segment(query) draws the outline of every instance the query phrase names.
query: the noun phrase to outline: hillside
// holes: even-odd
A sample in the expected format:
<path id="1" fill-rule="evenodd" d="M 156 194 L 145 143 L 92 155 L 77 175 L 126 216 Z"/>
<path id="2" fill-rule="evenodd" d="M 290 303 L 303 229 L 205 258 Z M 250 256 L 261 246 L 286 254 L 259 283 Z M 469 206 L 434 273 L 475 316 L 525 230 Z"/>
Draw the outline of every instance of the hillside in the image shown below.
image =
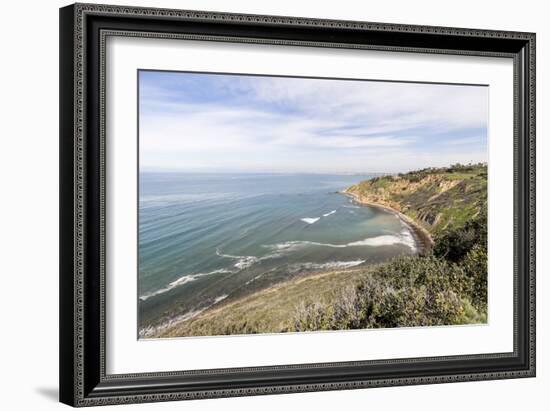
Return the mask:
<path id="1" fill-rule="evenodd" d="M 391 176 L 377 177 L 347 188 L 344 192 L 351 195 L 359 202 L 365 204 L 376 204 L 392 208 L 406 215 L 421 225 L 431 233 L 436 235 L 448 228 L 455 228 L 464 225 L 466 221 L 476 217 L 487 205 L 487 166 L 482 164 L 468 166 L 456 165 L 446 168 L 432 168 Z"/>
<path id="2" fill-rule="evenodd" d="M 195 318 L 175 325 L 159 333 L 158 337 L 173 337 L 189 335 L 218 335 L 256 333 L 272 333 L 294 331 L 294 318 L 293 313 L 301 303 L 322 302 L 327 305 L 332 302 L 337 294 L 347 287 L 357 285 L 369 269 L 352 270 L 333 271 L 307 275 L 271 287 L 239 300 L 225 304 L 217 308 L 213 307 Z"/>

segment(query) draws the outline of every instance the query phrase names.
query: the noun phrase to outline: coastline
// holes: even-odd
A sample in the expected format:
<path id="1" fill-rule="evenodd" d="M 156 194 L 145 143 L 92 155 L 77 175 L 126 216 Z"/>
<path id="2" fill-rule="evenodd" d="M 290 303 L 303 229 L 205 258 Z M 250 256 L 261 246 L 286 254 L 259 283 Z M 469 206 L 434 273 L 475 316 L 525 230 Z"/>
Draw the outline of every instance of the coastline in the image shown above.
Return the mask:
<path id="1" fill-rule="evenodd" d="M 256 312 L 260 308 L 258 304 L 270 306 L 262 310 L 269 312 L 272 322 L 277 323 L 280 329 L 271 329 L 259 331 L 261 333 L 277 333 L 285 332 L 284 322 L 292 320 L 285 314 L 286 310 L 282 310 L 282 318 L 279 304 L 281 292 L 285 295 L 289 293 L 309 291 L 313 286 L 316 292 L 323 290 L 319 296 L 334 291 L 336 285 L 344 287 L 354 283 L 371 268 L 376 265 L 367 265 L 360 268 L 355 267 L 343 269 L 309 272 L 273 285 L 237 299 L 214 305 L 203 311 L 195 317 L 173 322 L 167 326 L 160 328 L 141 338 L 146 339 L 210 336 L 218 336 L 224 334 L 216 334 L 189 333 L 189 327 L 193 327 L 195 322 L 210 324 L 221 317 L 224 323 L 233 322 L 231 317 L 234 313 L 237 317 L 245 313 Z M 308 297 L 295 299 L 300 302 Z"/>
<path id="2" fill-rule="evenodd" d="M 340 274 L 351 275 L 363 272 L 365 266 L 371 267 L 377 264 L 366 264 L 360 266 L 341 269 L 336 269 L 306 272 L 296 277 L 288 279 L 252 293 L 233 300 L 222 302 L 218 304 L 214 304 L 203 309 L 172 318 L 165 322 L 154 326 L 149 326 L 139 330 L 140 339 L 144 340 L 169 337 L 173 337 L 174 330 L 184 326 L 196 319 L 203 320 L 207 319 L 233 306 L 244 304 L 252 300 L 272 295 L 277 291 L 286 288 L 298 286 L 307 281 L 313 281 Z"/>
<path id="3" fill-rule="evenodd" d="M 233 306 L 237 306 L 262 297 L 266 297 L 281 289 L 297 286 L 305 281 L 313 281 L 318 280 L 324 277 L 345 273 L 348 275 L 355 272 L 362 272 L 356 267 L 340 270 L 333 270 L 310 272 L 295 278 L 275 284 L 267 288 L 235 300 L 215 304 L 200 311 L 185 315 L 178 318 L 173 318 L 165 324 L 160 326 L 154 327 L 144 334 L 142 338 L 149 339 L 184 336 L 191 336 L 189 335 L 178 335 L 177 329 L 185 329 L 186 324 L 190 324 L 194 320 L 200 320 L 204 321 L 217 315 Z M 372 207 L 381 209 L 398 217 L 409 229 L 415 241 L 418 255 L 422 255 L 431 249 L 434 243 L 430 233 L 416 222 L 399 211 L 390 207 L 384 205 L 362 201 L 358 196 L 353 193 L 344 192 L 338 192 L 351 198 L 353 202 L 359 205 Z"/>
<path id="4" fill-rule="evenodd" d="M 347 189 L 339 193 L 351 198 L 355 204 L 381 209 L 397 216 L 404 224 L 408 226 L 416 242 L 418 250 L 418 254 L 422 255 L 428 252 L 434 246 L 434 241 L 430 233 L 423 227 L 412 219 L 401 212 L 389 206 L 365 201 L 360 198 L 359 196 L 354 193 L 348 192 Z"/>
<path id="5" fill-rule="evenodd" d="M 234 296 L 214 303 L 201 309 L 175 316 L 149 328 L 139 337 L 147 339 L 229 335 L 261 333 L 282 333 L 293 329 L 292 320 L 293 312 L 305 302 L 309 304 L 318 302 L 329 296 L 337 299 L 335 291 L 344 285 L 347 287 L 353 284 L 363 275 L 377 272 L 372 268 L 385 262 L 371 264 L 363 262 L 359 267 L 347 268 L 319 267 L 314 271 L 304 271 L 292 272 L 297 276 L 285 279 L 281 278 L 275 283 L 263 288 L 250 289 L 248 293 Z M 383 211 L 387 218 L 393 215 L 399 220 L 391 222 L 393 227 L 401 221 L 400 236 L 406 238 L 406 243 L 412 250 L 407 253 L 423 268 L 423 261 L 431 262 L 424 258 L 415 259 L 414 256 L 422 257 L 429 254 L 434 245 L 433 239 L 441 226 L 445 229 L 450 222 L 462 221 L 466 218 L 460 212 L 462 207 L 456 205 L 456 199 L 468 194 L 468 187 L 483 188 L 483 175 L 478 174 L 468 179 L 463 176 L 447 175 L 432 177 L 429 172 L 423 171 L 422 179 L 431 184 L 427 189 L 419 183 L 405 190 L 403 181 L 390 186 L 387 180 L 358 187 L 353 186 L 330 192 L 348 197 L 336 201 L 340 204 L 350 202 L 360 207 L 372 207 Z M 478 190 L 468 197 L 469 204 L 477 205 L 484 197 L 479 200 Z M 427 211 L 423 208 L 423 203 L 429 202 L 438 205 Z M 410 194 L 416 194 L 420 190 L 421 195 L 406 197 Z M 462 185 L 456 183 L 458 177 Z"/>

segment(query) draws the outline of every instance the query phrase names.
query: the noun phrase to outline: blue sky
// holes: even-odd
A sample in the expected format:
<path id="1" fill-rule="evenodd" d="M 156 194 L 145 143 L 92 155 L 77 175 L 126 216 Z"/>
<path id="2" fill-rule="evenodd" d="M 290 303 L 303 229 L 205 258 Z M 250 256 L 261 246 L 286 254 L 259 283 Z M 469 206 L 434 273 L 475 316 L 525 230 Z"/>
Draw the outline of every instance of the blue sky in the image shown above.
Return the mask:
<path id="1" fill-rule="evenodd" d="M 200 172 L 356 173 L 365 172 L 397 172 L 432 166 L 443 166 L 458 162 L 462 163 L 487 161 L 488 88 L 483 86 L 451 85 L 280 77 L 139 71 L 140 99 L 140 170 L 176 170 Z"/>

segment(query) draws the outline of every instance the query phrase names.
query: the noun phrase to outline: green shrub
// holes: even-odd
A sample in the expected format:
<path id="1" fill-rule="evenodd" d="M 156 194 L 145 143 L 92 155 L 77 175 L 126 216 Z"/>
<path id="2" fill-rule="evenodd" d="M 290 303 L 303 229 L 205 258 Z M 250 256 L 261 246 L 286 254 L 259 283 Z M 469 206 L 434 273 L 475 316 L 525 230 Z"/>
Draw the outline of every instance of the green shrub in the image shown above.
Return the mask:
<path id="1" fill-rule="evenodd" d="M 331 302 L 317 302 L 304 303 L 296 309 L 294 319 L 295 331 L 334 330 L 349 329 L 447 325 L 464 323 L 480 316 L 469 302 L 469 294 L 474 287 L 472 279 L 463 267 L 431 255 L 426 257 L 400 257 L 389 263 L 381 265 L 366 275 L 364 280 L 355 288 L 347 288 L 333 298 Z"/>
<path id="2" fill-rule="evenodd" d="M 461 227 L 444 231 L 441 235 L 436 238 L 435 244 L 433 251 L 434 255 L 456 263 L 460 262 L 476 244 L 486 250 L 487 246 L 487 219 L 486 212 L 483 210 L 477 218 L 468 221 Z"/>
<path id="3" fill-rule="evenodd" d="M 472 304 L 480 311 L 487 311 L 487 280 L 488 272 L 487 268 L 488 258 L 486 248 L 478 244 L 471 249 L 461 263 L 463 269 L 471 282 L 471 287 L 468 294 L 469 294 Z"/>

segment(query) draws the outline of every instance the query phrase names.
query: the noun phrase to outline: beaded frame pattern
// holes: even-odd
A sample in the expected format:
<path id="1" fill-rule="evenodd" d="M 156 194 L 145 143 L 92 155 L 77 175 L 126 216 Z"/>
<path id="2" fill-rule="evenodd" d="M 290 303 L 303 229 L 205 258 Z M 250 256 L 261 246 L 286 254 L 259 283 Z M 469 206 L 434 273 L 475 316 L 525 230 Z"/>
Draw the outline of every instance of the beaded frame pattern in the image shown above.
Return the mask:
<path id="1" fill-rule="evenodd" d="M 74 393 L 76 406 L 86 406 L 240 396 L 406 385 L 426 384 L 528 377 L 535 375 L 535 35 L 531 33 L 394 24 L 225 13 L 86 4 L 76 4 L 74 10 L 74 137 L 75 141 L 74 160 L 75 167 L 74 178 L 74 301 Z M 86 62 L 85 47 L 86 29 L 84 21 L 87 14 L 111 16 L 165 17 L 190 21 L 217 21 L 222 22 L 352 29 L 369 31 L 400 32 L 527 40 L 529 50 L 527 103 L 530 115 L 526 120 L 530 132 L 526 138 L 528 167 L 529 235 L 528 273 L 529 281 L 529 324 L 529 368 L 525 370 L 439 376 L 374 379 L 359 381 L 313 384 L 292 384 L 263 387 L 168 393 L 125 395 L 100 398 L 86 398 L 84 390 L 84 286 L 85 266 L 84 262 L 85 174 L 86 153 L 85 148 L 85 93 Z M 126 32 L 106 31 L 101 33 L 100 56 L 100 140 L 100 186 L 105 187 L 104 139 L 105 135 L 105 57 L 106 37 L 111 36 L 146 37 L 231 42 L 342 48 L 358 48 L 375 50 L 500 57 L 512 57 L 514 54 L 500 53 L 348 44 L 208 36 L 143 32 Z M 104 251 L 105 233 L 105 189 L 100 189 L 100 271 L 101 379 L 105 381 L 123 378 L 158 377 L 207 373 L 215 370 L 109 375 L 105 375 L 105 255 Z M 515 331 L 514 336 L 514 353 L 428 358 L 432 360 L 443 360 L 473 358 L 498 358 L 516 354 L 517 344 Z M 355 362 L 350 364 L 413 362 L 427 358 Z M 517 88 L 519 66 L 514 62 L 514 88 Z M 300 365 L 301 368 L 337 365 L 345 363 Z M 254 369 L 286 369 L 294 366 L 254 367 Z M 516 149 L 520 129 L 514 126 L 514 144 Z M 514 93 L 514 116 L 520 115 L 517 111 L 517 93 Z M 517 310 L 514 309 L 514 332 L 517 327 Z M 514 281 L 518 275 L 516 263 L 514 265 Z M 517 219 L 514 223 L 514 237 L 517 232 Z M 514 184 L 518 181 L 515 165 Z M 518 298 L 514 295 L 514 305 L 516 309 Z M 244 369 L 232 369 L 225 371 L 238 372 Z"/>

